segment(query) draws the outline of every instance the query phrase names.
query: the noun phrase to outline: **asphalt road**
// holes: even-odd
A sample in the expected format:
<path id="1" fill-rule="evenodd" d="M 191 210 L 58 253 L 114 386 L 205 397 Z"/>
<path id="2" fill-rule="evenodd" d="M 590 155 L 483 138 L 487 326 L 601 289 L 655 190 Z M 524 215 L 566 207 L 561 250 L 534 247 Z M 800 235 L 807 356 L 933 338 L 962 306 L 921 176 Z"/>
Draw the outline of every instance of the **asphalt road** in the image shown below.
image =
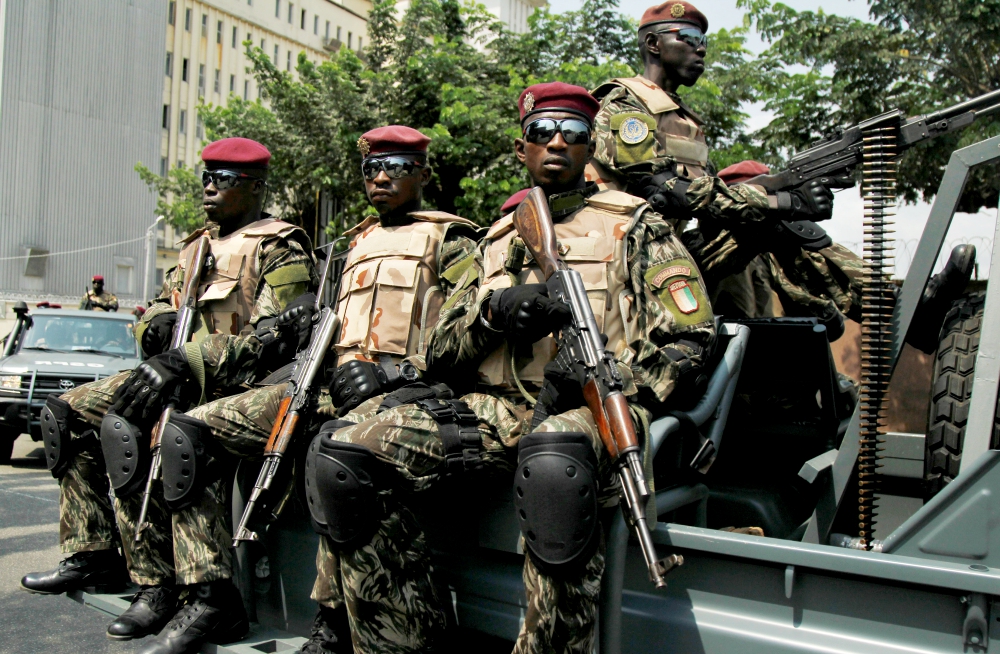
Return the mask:
<path id="1" fill-rule="evenodd" d="M 20 578 L 27 572 L 54 568 L 63 557 L 58 546 L 58 485 L 44 467 L 41 448 L 23 435 L 15 444 L 11 466 L 0 465 L 0 654 L 114 654 L 134 652 L 139 648 L 137 642 L 115 642 L 106 638 L 107 616 L 61 595 L 49 596 L 30 594 L 20 589 Z"/>

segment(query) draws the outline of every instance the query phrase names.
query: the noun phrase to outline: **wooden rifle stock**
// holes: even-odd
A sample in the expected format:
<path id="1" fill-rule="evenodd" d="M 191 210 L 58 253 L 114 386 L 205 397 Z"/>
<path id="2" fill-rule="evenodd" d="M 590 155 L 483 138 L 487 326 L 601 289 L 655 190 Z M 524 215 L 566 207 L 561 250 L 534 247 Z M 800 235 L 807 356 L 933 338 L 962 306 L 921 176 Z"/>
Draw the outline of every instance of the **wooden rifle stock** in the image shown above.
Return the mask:
<path id="1" fill-rule="evenodd" d="M 285 396 L 279 406 L 279 410 L 265 449 L 265 456 L 275 454 L 284 454 L 288 447 L 294 434 L 298 421 L 298 413 L 289 411 L 294 396 Z"/>
<path id="2" fill-rule="evenodd" d="M 546 197 L 540 187 L 535 187 L 528 194 L 515 211 L 513 222 L 518 233 L 540 268 L 543 276 L 546 280 L 559 268 L 559 258 L 557 242 L 553 224 Z"/>

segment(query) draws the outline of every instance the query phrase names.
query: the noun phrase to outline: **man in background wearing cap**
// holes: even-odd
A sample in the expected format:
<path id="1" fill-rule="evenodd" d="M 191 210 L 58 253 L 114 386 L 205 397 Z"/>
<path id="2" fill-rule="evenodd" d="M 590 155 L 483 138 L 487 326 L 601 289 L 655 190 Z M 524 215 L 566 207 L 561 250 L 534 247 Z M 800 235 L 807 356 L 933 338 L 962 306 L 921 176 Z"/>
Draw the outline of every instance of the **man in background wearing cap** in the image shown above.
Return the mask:
<path id="1" fill-rule="evenodd" d="M 108 292 L 104 291 L 104 277 L 100 275 L 94 275 L 92 279 L 92 287 L 82 299 L 79 308 L 82 310 L 96 310 L 108 312 L 117 312 L 119 305 L 116 296 Z"/>
<path id="2" fill-rule="evenodd" d="M 509 475 L 517 466 L 519 444 L 524 436 L 535 446 L 555 452 L 568 445 L 579 459 L 580 476 L 603 503 L 614 505 L 617 499 L 609 461 L 578 387 L 567 392 L 532 435 L 532 404 L 554 353 L 552 334 L 568 319 L 566 306 L 549 299 L 537 267 L 525 257 L 509 214 L 491 227 L 472 262 L 460 270 L 458 286 L 429 342 L 427 357 L 428 372 L 446 371 L 454 389 L 463 384 L 470 392 L 457 401 L 396 406 L 361 424 L 321 433 L 316 464 L 317 481 L 328 469 L 371 480 L 369 491 L 377 499 L 399 489 L 423 491 L 450 477 Z M 618 357 L 631 400 L 664 408 L 689 385 L 714 337 L 712 312 L 697 270 L 672 228 L 640 199 L 618 191 L 602 192 L 584 180 L 584 168 L 593 152 L 592 127 L 599 103 L 583 88 L 556 82 L 526 88 L 519 101 L 523 133 L 513 146 L 535 184 L 546 192 L 560 243 L 569 244 L 564 261 L 581 270 L 599 327 L 609 337 L 607 348 Z M 597 514 L 590 516 L 588 536 L 565 565 L 549 566 L 528 546 L 524 575 L 529 605 L 515 652 L 591 652 L 605 548 Z M 338 489 L 323 496 L 324 516 L 346 536 L 339 552 L 345 588 L 391 588 L 390 572 L 373 569 L 364 575 L 347 574 L 345 562 L 378 550 L 412 566 L 408 541 L 424 538 L 417 525 L 391 539 L 379 525 L 381 506 L 373 499 L 353 508 L 337 500 Z M 357 652 L 412 651 L 416 648 L 357 647 Z M 465 418 L 456 423 L 440 419 L 449 410 Z M 439 602 L 441 598 L 428 593 L 415 606 Z M 418 620 L 401 613 L 399 625 L 417 625 Z M 635 403 L 632 408 L 648 420 L 649 413 Z M 451 455 L 454 442 L 460 442 L 464 451 Z"/>
<path id="3" fill-rule="evenodd" d="M 472 222 L 445 212 L 421 210 L 423 188 L 432 179 L 426 156 L 430 138 L 407 126 L 391 125 L 365 132 L 358 141 L 367 196 L 379 215 L 368 217 L 345 234 L 352 239 L 341 279 L 337 311 L 342 324 L 326 364 L 331 371 L 330 398 L 342 419 L 354 423 L 374 414 L 387 392 L 420 379 L 427 339 L 452 283 L 440 273 L 473 253 L 477 226 Z M 261 458 L 288 384 L 279 383 L 204 404 L 171 420 L 195 433 L 211 452 L 225 452 L 244 461 Z M 186 508 L 173 508 L 174 559 L 195 573 L 179 583 L 232 579 L 231 535 L 224 526 L 228 506 L 221 503 L 227 492 L 219 479 L 193 493 Z M 320 580 L 313 596 L 320 604 L 311 642 L 304 651 L 352 651 L 348 606 L 381 624 L 392 623 L 393 614 L 364 606 L 364 597 L 343 594 L 336 556 L 323 540 L 317 557 Z M 225 627 L 200 618 L 193 623 L 183 618 L 195 609 L 183 608 L 158 638 L 141 651 L 145 654 L 175 654 L 198 651 L 206 638 L 226 639 Z M 444 613 L 409 607 L 418 624 L 399 626 L 400 637 L 410 638 L 416 649 L 422 648 L 421 634 L 444 626 Z M 400 570 L 393 578 L 398 601 L 420 596 L 430 580 L 426 570 L 417 566 L 415 576 Z M 388 519 L 386 526 L 394 536 L 407 517 Z M 373 565 L 373 558 L 368 555 L 345 565 Z M 359 628 L 359 647 L 364 648 L 368 631 Z M 314 433 L 321 423 L 317 420 L 311 427 Z"/>
<path id="4" fill-rule="evenodd" d="M 189 605 L 209 614 L 224 602 L 234 638 L 247 629 L 239 597 L 229 583 L 215 584 L 187 566 L 184 558 L 174 558 L 169 515 L 160 494 L 150 503 L 150 524 L 137 544 L 134 539 L 141 493 L 116 498 L 113 509 L 108 501 L 109 479 L 98 433 L 109 410 L 147 434 L 174 392 L 182 388 L 187 401 L 230 395 L 257 372 L 258 358 L 274 358 L 278 345 L 297 338 L 297 321 L 279 319 L 301 311 L 294 302 L 319 281 L 308 236 L 299 228 L 263 214 L 269 153 L 263 145 L 249 139 L 229 138 L 207 145 L 202 154 L 206 168 L 202 174 L 207 225 L 187 237 L 178 266 L 168 271 L 163 289 L 137 326 L 136 335 L 147 359 L 135 369 L 78 387 L 61 397 L 49 396 L 43 418 L 47 461 L 60 486 L 60 536 L 63 552 L 71 555 L 56 570 L 29 574 L 21 580 L 24 590 L 49 594 L 122 581 L 123 566 L 117 552 L 116 517 L 131 578 L 142 587 L 129 610 L 109 627 L 108 636 L 115 639 L 137 638 L 158 631 L 174 613 L 179 592 L 174 583 L 190 584 Z M 209 235 L 211 254 L 199 286 L 199 303 L 192 340 L 181 348 L 169 349 L 186 265 L 200 235 Z M 217 525 L 199 525 L 203 529 L 218 529 Z"/>

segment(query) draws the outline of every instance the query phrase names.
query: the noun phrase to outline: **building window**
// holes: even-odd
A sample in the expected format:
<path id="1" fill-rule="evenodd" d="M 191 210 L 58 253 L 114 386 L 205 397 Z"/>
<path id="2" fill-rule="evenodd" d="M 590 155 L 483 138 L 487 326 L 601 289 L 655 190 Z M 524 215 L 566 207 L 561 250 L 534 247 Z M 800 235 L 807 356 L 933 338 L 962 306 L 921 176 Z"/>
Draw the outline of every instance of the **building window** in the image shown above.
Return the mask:
<path id="1" fill-rule="evenodd" d="M 279 57 L 279 47 L 277 44 L 274 46 L 273 63 L 276 67 Z"/>
<path id="2" fill-rule="evenodd" d="M 302 8 L 301 12 L 300 25 L 300 29 L 305 29 L 306 27 L 306 10 Z"/>
<path id="3" fill-rule="evenodd" d="M 166 157 L 161 157 L 160 160 L 160 173 L 159 173 L 161 177 L 166 177 L 168 170 L 168 161 Z"/>
<path id="4" fill-rule="evenodd" d="M 293 24 L 294 7 L 293 3 L 289 3 L 288 6 L 288 14 L 287 21 L 289 24 Z"/>
<path id="5" fill-rule="evenodd" d="M 164 281 L 164 268 L 157 268 L 155 276 L 155 283 L 157 289 L 162 288 Z M 157 244 L 162 243 L 162 239 L 160 239 Z M 160 247 L 164 247 L 161 244 Z"/>
<path id="6" fill-rule="evenodd" d="M 328 39 L 330 38 L 330 29 L 331 25 L 330 21 L 326 21 L 325 24 L 325 38 Z"/>
<path id="7" fill-rule="evenodd" d="M 314 35 L 318 35 L 319 23 L 319 16 L 315 14 L 314 19 Z"/>
<path id="8" fill-rule="evenodd" d="M 176 19 L 176 1 L 170 1 L 168 7 L 168 25 L 175 25 Z"/>
<path id="9" fill-rule="evenodd" d="M 231 73 L 229 83 L 229 92 L 234 94 L 235 90 L 235 75 Z"/>
<path id="10" fill-rule="evenodd" d="M 340 41 L 341 39 L 341 27 L 339 26 L 337 26 L 336 35 L 336 40 Z"/>
<path id="11" fill-rule="evenodd" d="M 199 116 L 196 120 L 196 136 L 198 139 L 202 139 L 204 135 L 204 129 L 203 125 L 202 120 Z M 201 171 L 197 171 L 197 167 L 196 166 L 196 173 Z"/>
<path id="12" fill-rule="evenodd" d="M 206 80 L 205 77 L 205 65 L 200 63 L 199 67 L 199 71 L 198 84 L 199 94 L 203 95 L 205 91 Z"/>
<path id="13" fill-rule="evenodd" d="M 265 50 L 266 48 L 266 40 L 261 38 L 260 47 L 261 50 Z"/>
<path id="14" fill-rule="evenodd" d="M 177 162 L 177 168 L 184 168 L 185 166 L 184 161 L 179 159 Z"/>
<path id="15" fill-rule="evenodd" d="M 164 103 L 162 114 L 162 129 L 169 129 L 170 117 L 170 106 Z"/>
<path id="16" fill-rule="evenodd" d="M 185 31 L 191 32 L 192 13 L 192 9 L 189 8 L 185 10 Z"/>
<path id="17" fill-rule="evenodd" d="M 249 94 L 249 82 L 248 80 L 244 82 L 243 100 L 248 102 Z"/>
<path id="18" fill-rule="evenodd" d="M 279 18 L 280 18 L 280 10 L 281 0 L 276 0 L 275 3 L 275 16 Z"/>
<path id="19" fill-rule="evenodd" d="M 172 52 L 166 52 L 166 58 L 165 73 L 167 77 L 172 77 L 172 65 L 173 61 Z"/>
<path id="20" fill-rule="evenodd" d="M 223 22 L 218 20 L 217 25 L 217 44 L 221 44 L 223 40 Z"/>
<path id="21" fill-rule="evenodd" d="M 352 32 L 349 31 L 347 37 L 347 44 L 349 49 L 353 49 L 352 42 Z"/>
<path id="22" fill-rule="evenodd" d="M 115 294 L 133 294 L 133 281 L 134 263 L 132 259 L 128 258 L 116 258 Z"/>
<path id="23" fill-rule="evenodd" d="M 178 130 L 180 134 L 186 134 L 186 110 L 182 109 L 179 114 L 179 121 Z"/>
<path id="24" fill-rule="evenodd" d="M 214 73 L 214 93 L 221 93 L 221 70 L 216 69 Z"/>
<path id="25" fill-rule="evenodd" d="M 292 65 L 292 53 L 293 52 L 289 51 L 285 54 L 287 54 L 286 59 L 286 70 L 290 72 Z"/>
<path id="26" fill-rule="evenodd" d="M 201 23 L 201 34 L 202 38 L 207 38 L 208 32 L 208 15 L 203 13 Z"/>
<path id="27" fill-rule="evenodd" d="M 232 29 L 232 45 L 231 47 L 235 49 L 237 47 L 238 37 L 238 29 L 235 25 Z"/>
<path id="28" fill-rule="evenodd" d="M 359 36 L 357 47 L 360 52 L 362 49 L 362 40 L 363 40 L 361 36 Z"/>
<path id="29" fill-rule="evenodd" d="M 189 59 L 185 58 L 182 61 L 182 82 L 188 82 L 188 75 Z"/>

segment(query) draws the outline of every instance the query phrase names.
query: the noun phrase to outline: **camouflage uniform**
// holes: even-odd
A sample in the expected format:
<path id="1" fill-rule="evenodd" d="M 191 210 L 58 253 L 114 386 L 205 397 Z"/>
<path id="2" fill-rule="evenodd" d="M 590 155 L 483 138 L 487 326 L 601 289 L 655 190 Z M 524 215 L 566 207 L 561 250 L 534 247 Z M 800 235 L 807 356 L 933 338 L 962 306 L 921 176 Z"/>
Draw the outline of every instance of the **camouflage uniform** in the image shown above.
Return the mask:
<path id="1" fill-rule="evenodd" d="M 84 310 L 95 310 L 109 312 L 115 312 L 119 309 L 119 304 L 115 295 L 105 291 L 99 295 L 92 290 L 88 290 L 86 295 L 81 300 L 79 309 Z"/>
<path id="2" fill-rule="evenodd" d="M 767 214 L 777 207 L 777 200 L 762 187 L 746 183 L 728 186 L 712 172 L 701 119 L 674 94 L 669 94 L 642 77 L 610 80 L 593 92 L 603 106 L 595 121 L 596 152 L 586 174 L 603 188 L 627 190 L 645 177 L 668 171 L 677 176 L 664 184 L 670 190 L 679 178 L 690 182 L 686 195 L 691 217 L 698 219 L 698 229 L 684 234 L 683 240 L 703 272 L 713 304 L 732 317 L 763 317 L 769 315 L 828 315 L 834 307 L 845 313 L 853 306 L 844 299 L 852 294 L 860 297 L 860 259 L 845 248 L 836 245 L 814 252 L 787 246 L 782 253 L 758 255 L 771 249 L 777 239 Z M 764 290 L 762 282 L 771 283 L 777 297 Z M 743 315 L 729 313 L 732 308 L 754 311 Z M 810 270 L 801 273 L 793 268 L 800 263 Z"/>
<path id="3" fill-rule="evenodd" d="M 406 356 L 422 369 L 424 343 L 450 286 L 448 281 L 440 278 L 441 272 L 472 253 L 476 244 L 468 235 L 474 234 L 475 224 L 447 213 L 427 211 L 410 214 L 416 219 L 409 225 L 382 228 L 374 217 L 363 222 L 347 234 L 354 237 L 341 285 L 341 295 L 338 307 L 342 328 L 335 347 L 337 365 L 358 356 L 371 360 L 381 354 Z M 177 583 L 185 585 L 232 578 L 231 535 L 226 528 L 226 507 L 216 500 L 225 496 L 224 476 L 207 486 L 199 502 L 172 515 L 173 549 L 168 534 L 158 540 L 157 555 L 149 559 L 150 576 L 168 569 L 176 569 Z M 221 456 L 232 454 L 234 459 L 260 460 L 288 384 L 277 384 L 207 403 L 186 413 L 210 426 L 216 459 L 210 459 L 209 466 L 222 466 Z M 363 403 L 343 419 L 359 422 L 373 416 L 383 397 L 376 397 Z M 333 416 L 329 396 L 324 394 L 313 425 L 303 425 L 302 433 L 316 432 L 320 422 Z M 407 315 L 393 315 L 403 304 L 403 297 L 411 297 Z M 374 295 L 364 293 L 375 283 L 379 287 Z M 398 591 L 407 594 L 407 584 L 401 584 Z M 413 579 L 414 584 L 428 583 L 427 579 Z M 358 342 L 356 336 L 363 334 L 367 340 Z"/>
<path id="4" fill-rule="evenodd" d="M 318 278 L 308 239 L 301 230 L 281 222 L 279 233 L 262 236 L 251 270 L 259 272 L 258 279 L 248 281 L 255 289 L 252 305 L 246 311 L 248 319 L 237 335 L 221 333 L 218 316 L 206 312 L 197 319 L 194 341 L 205 366 L 205 393 L 211 397 L 231 394 L 252 375 L 260 345 L 251 328 L 261 319 L 276 316 L 293 299 L 315 284 Z M 72 459 L 68 472 L 60 479 L 61 546 L 64 553 L 108 549 L 116 547 L 115 518 L 108 498 L 109 484 L 97 432 L 117 389 L 129 375 L 127 371 L 76 388 L 63 395 L 75 413 L 70 424 L 73 443 L 79 454 Z M 135 332 L 139 339 L 152 317 L 174 310 L 170 300 L 181 288 L 183 270 L 179 267 L 170 270 L 159 298 L 145 314 Z M 125 552 L 131 567 L 142 568 L 155 539 L 144 539 L 135 550 L 132 538 L 125 538 Z M 128 525 L 132 522 L 126 512 L 139 500 L 135 497 L 116 502 L 121 524 Z M 270 218 L 263 218 L 237 233 L 242 234 L 274 225 Z M 217 237 L 217 227 L 209 225 L 209 235 Z M 229 265 L 237 264 L 237 257 L 229 256 Z M 230 296 L 236 295 L 240 289 L 231 290 Z M 209 321 L 215 333 L 209 333 Z M 188 241 L 201 234 L 197 231 Z"/>
<path id="5" fill-rule="evenodd" d="M 609 336 L 608 348 L 616 354 L 630 400 L 660 410 L 676 388 L 680 358 L 700 363 L 700 353 L 714 338 L 711 310 L 697 269 L 670 226 L 639 199 L 616 191 L 598 193 L 591 188 L 551 197 L 557 237 L 568 250 L 562 258 L 581 273 L 600 328 Z M 412 631 L 418 615 L 442 600 L 430 585 L 423 596 L 402 596 L 389 592 L 398 571 L 413 575 L 413 565 L 428 565 L 425 542 L 413 535 L 418 528 L 411 519 L 405 532 L 414 546 L 395 540 L 389 523 L 408 514 L 401 499 L 432 486 L 445 474 L 443 445 L 439 426 L 430 414 L 414 404 L 383 411 L 372 420 L 336 431 L 334 439 L 364 446 L 395 470 L 398 493 L 385 491 L 381 495 L 386 517 L 369 543 L 353 551 L 321 552 L 313 598 L 331 606 L 343 601 L 366 602 L 364 623 L 352 618 L 356 652 L 405 652 L 430 648 L 435 642 L 414 642 Z M 458 287 L 432 336 L 427 356 L 429 371 L 447 370 L 450 377 L 478 379 L 477 391 L 462 397 L 480 421 L 482 475 L 509 475 L 516 467 L 518 441 L 530 428 L 532 414 L 526 395 L 538 391 L 543 365 L 554 356 L 552 337 L 547 337 L 527 348 L 508 344 L 502 335 L 486 329 L 480 322 L 480 307 L 491 291 L 518 283 L 540 281 L 538 269 L 529 264 L 518 274 L 508 264 L 509 246 L 515 235 L 510 215 L 492 226 L 472 263 L 447 273 L 459 279 Z M 541 573 L 527 560 L 524 571 L 529 606 L 515 652 L 591 652 L 605 549 L 602 544 L 578 576 L 556 580 Z M 582 408 L 545 419 L 538 431 L 578 431 L 589 435 L 598 460 L 602 505 L 613 506 L 617 501 L 614 475 L 590 413 Z M 638 425 L 649 419 L 649 412 L 632 404 Z M 340 569 L 340 582 L 323 573 Z"/>

